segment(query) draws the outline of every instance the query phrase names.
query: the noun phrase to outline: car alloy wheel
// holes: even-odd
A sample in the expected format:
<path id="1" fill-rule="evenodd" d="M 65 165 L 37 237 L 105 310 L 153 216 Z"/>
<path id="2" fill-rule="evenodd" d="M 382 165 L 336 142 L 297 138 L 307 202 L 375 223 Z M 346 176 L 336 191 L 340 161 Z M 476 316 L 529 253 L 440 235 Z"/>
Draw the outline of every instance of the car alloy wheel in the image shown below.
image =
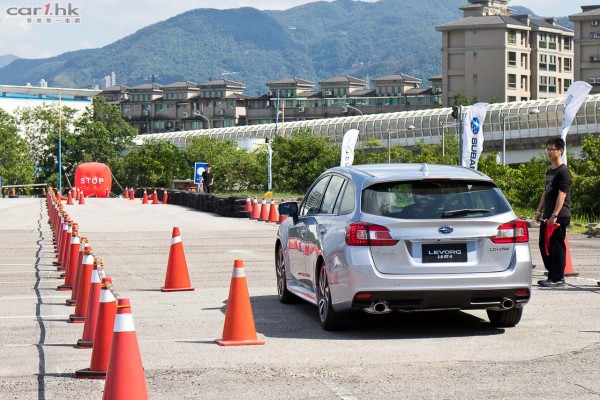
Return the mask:
<path id="1" fill-rule="evenodd" d="M 276 269 L 277 287 L 278 295 L 280 302 L 287 304 L 295 302 L 296 298 L 287 288 L 286 277 L 286 271 L 284 251 L 280 245 L 277 250 L 276 261 Z"/>
<path id="2" fill-rule="evenodd" d="M 350 320 L 350 312 L 337 312 L 333 309 L 331 297 L 331 291 L 325 266 L 321 266 L 319 273 L 318 292 L 318 308 L 321 325 L 326 330 L 338 330 L 346 328 Z"/>
<path id="3" fill-rule="evenodd" d="M 330 299 L 330 291 L 327 277 L 326 268 L 322 267 L 320 270 L 319 281 L 319 291 L 318 304 L 319 316 L 322 324 L 325 324 L 328 318 L 330 307 L 331 300 Z"/>

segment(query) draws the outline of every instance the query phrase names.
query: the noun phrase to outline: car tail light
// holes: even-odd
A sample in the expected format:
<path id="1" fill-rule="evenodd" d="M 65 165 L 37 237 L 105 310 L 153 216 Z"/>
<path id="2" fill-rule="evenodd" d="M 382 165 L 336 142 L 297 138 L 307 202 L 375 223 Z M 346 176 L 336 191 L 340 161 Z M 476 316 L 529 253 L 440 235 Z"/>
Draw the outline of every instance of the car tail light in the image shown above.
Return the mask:
<path id="1" fill-rule="evenodd" d="M 355 223 L 349 224 L 346 228 L 346 243 L 351 246 L 392 246 L 397 244 L 398 240 L 393 239 L 388 228 L 381 226 L 372 224 L 362 223 Z"/>
<path id="2" fill-rule="evenodd" d="M 501 225 L 498 227 L 498 231 L 496 236 L 491 239 L 492 242 L 500 244 L 503 243 L 523 243 L 529 241 L 528 229 L 525 222 L 521 220 L 515 220 Z"/>
<path id="3" fill-rule="evenodd" d="M 527 289 L 515 289 L 515 296 L 518 297 L 527 297 L 527 299 L 530 295 L 529 290 Z"/>

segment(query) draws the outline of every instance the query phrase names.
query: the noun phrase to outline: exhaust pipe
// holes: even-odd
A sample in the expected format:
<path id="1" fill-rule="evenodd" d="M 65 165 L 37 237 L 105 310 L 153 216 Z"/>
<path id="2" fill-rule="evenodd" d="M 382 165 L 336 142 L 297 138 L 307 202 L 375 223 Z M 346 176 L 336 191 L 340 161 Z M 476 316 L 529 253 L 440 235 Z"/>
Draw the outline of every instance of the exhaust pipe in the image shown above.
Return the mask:
<path id="1" fill-rule="evenodd" d="M 393 310 L 388 307 L 387 301 L 383 300 L 377 300 L 372 303 L 371 303 L 370 307 L 364 309 L 367 313 L 376 314 L 383 314 L 388 313 L 392 311 Z"/>
<path id="2" fill-rule="evenodd" d="M 513 300 L 509 298 L 503 298 L 501 302 L 501 305 L 502 309 L 507 310 L 513 308 L 515 304 L 514 300 Z"/>

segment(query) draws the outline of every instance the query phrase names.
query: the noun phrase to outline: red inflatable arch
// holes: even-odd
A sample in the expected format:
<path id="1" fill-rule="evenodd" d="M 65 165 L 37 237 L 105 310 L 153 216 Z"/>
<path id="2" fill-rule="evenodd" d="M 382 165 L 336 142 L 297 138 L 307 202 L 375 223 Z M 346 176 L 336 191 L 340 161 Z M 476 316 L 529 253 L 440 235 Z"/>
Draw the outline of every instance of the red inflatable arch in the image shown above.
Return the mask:
<path id="1" fill-rule="evenodd" d="M 111 172 L 109 167 L 102 163 L 91 162 L 91 163 L 80 164 L 77 168 L 75 174 L 75 187 L 76 187 L 82 190 L 85 197 L 93 196 L 94 197 L 108 197 L 111 190 L 112 184 Z"/>

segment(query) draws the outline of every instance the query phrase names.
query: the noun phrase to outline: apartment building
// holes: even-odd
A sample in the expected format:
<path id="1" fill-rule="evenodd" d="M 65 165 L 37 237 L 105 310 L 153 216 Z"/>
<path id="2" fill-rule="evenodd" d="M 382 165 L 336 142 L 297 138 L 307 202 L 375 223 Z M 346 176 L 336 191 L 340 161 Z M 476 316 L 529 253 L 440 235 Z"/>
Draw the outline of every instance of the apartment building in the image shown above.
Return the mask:
<path id="1" fill-rule="evenodd" d="M 574 60 L 573 31 L 556 24 L 556 19 L 533 19 L 526 15 L 516 15 L 514 10 L 508 8 L 508 0 L 470 0 L 467 5 L 460 7 L 463 12 L 463 19 L 437 26 L 436 30 L 442 33 L 442 82 L 443 104 L 447 106 L 453 104 L 455 95 L 462 95 L 482 101 L 499 101 L 504 102 L 554 98 L 563 96 L 574 78 Z"/>
<path id="2" fill-rule="evenodd" d="M 575 32 L 574 45 L 575 49 L 574 72 L 574 79 L 589 82 L 592 86 L 591 94 L 600 93 L 600 5 L 592 5 L 588 6 L 581 6 L 583 12 L 569 16 L 569 20 L 575 23 Z"/>
<path id="3" fill-rule="evenodd" d="M 164 86 L 154 83 L 128 87 L 121 85 L 110 87 L 100 93 L 108 102 L 120 105 L 123 118 L 141 134 L 204 129 L 295 121 L 365 114 L 375 114 L 436 107 L 441 104 L 440 78 L 433 78 L 437 88 L 420 88 L 421 80 L 404 74 L 394 74 L 373 79 L 371 89 L 368 81 L 345 75 L 322 80 L 317 83 L 295 77 L 286 78 L 266 83 L 268 90 L 264 95 L 248 96 L 243 94 L 244 84 L 228 80 L 217 80 L 199 84 L 187 81 L 175 82 Z"/>

